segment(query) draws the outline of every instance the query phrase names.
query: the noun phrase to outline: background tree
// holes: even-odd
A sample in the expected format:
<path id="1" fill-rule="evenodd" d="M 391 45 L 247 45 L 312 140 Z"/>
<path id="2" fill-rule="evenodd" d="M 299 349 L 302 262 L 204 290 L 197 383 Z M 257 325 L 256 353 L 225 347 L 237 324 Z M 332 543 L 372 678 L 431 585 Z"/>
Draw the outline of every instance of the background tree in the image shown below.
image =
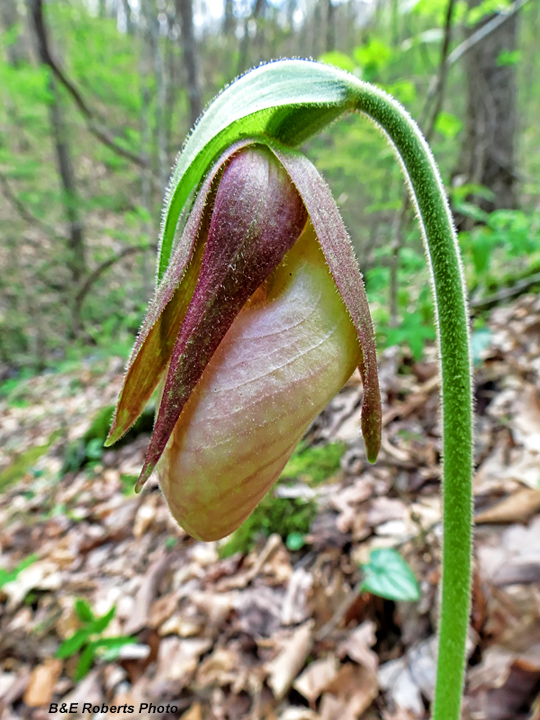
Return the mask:
<path id="1" fill-rule="evenodd" d="M 514 5 L 511 11 L 505 10 L 505 15 L 483 12 L 483 4 L 476 0 L 469 0 L 470 16 L 472 20 L 479 16 L 478 21 L 467 26 L 466 37 L 470 38 L 485 28 L 487 34 L 468 51 L 465 56 L 467 86 L 466 127 L 459 166 L 459 181 L 467 184 L 484 186 L 490 193 L 475 197 L 477 204 L 487 212 L 503 208 L 515 208 L 517 204 L 517 191 L 518 177 L 516 149 L 517 111 L 517 79 L 516 64 L 519 58 L 518 48 L 518 14 Z M 495 23 L 498 18 L 505 21 Z"/>
<path id="2" fill-rule="evenodd" d="M 534 248 L 513 265 L 497 260 L 509 247 L 526 248 L 520 234 L 534 239 L 540 171 L 537 81 L 540 57 L 537 46 L 538 3 L 516 0 L 516 16 L 508 17 L 508 3 L 491 0 L 467 7 L 449 0 L 423 0 L 411 5 L 388 0 L 367 3 L 321 0 L 271 2 L 227 0 L 221 9 L 184 0 L 110 0 L 98 3 L 87 0 L 28 0 L 27 4 L 6 0 L 0 3 L 0 268 L 0 361 L 9 373 L 51 362 L 74 351 L 73 328 L 79 332 L 80 353 L 96 343 L 126 354 L 154 285 L 154 262 L 149 249 L 158 242 L 160 206 L 173 159 L 205 104 L 241 70 L 275 56 L 312 56 L 338 65 L 392 92 L 418 120 L 430 138 L 457 211 L 477 224 L 474 230 L 461 236 L 471 288 L 485 294 L 525 274 L 534 275 L 536 264 Z M 403 185 L 387 145 L 372 127 L 345 120 L 308 144 L 307 151 L 327 177 L 350 231 L 365 275 L 382 344 L 434 335 L 429 292 L 423 280 L 421 239 L 403 208 Z M 519 197 L 520 211 L 506 217 L 504 229 L 495 231 L 490 225 L 503 222 L 497 208 L 514 208 Z M 495 19 L 505 19 L 497 31 L 478 36 Z M 456 146 L 464 149 L 456 162 Z"/>

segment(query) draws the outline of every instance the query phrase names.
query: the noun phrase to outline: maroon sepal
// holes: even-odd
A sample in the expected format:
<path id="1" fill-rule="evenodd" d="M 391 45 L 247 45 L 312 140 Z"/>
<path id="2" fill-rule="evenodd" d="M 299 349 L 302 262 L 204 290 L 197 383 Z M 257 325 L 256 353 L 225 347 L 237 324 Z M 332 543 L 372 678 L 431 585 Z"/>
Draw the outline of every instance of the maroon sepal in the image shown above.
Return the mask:
<path id="1" fill-rule="evenodd" d="M 305 205 L 338 290 L 356 328 L 362 349 L 363 359 L 360 368 L 364 389 L 361 422 L 368 460 L 375 463 L 381 445 L 382 415 L 373 324 L 363 282 L 349 237 L 336 204 L 327 185 L 313 164 L 301 153 L 286 148 L 269 145 L 285 168 L 300 194 Z"/>
<path id="2" fill-rule="evenodd" d="M 215 351 L 242 307 L 280 262 L 299 237 L 307 220 L 307 213 L 301 198 L 281 164 L 266 146 L 254 145 L 236 153 L 226 166 L 217 191 L 198 281 L 175 344 L 151 441 L 136 489 L 140 489 L 153 470 L 163 451 L 185 404 Z"/>
<path id="3" fill-rule="evenodd" d="M 111 428 L 105 445 L 110 446 L 126 433 L 138 418 L 155 389 L 171 357 L 179 331 L 196 286 L 201 266 L 205 241 L 211 214 L 212 187 L 225 163 L 239 150 L 251 144 L 251 140 L 243 140 L 231 146 L 217 161 L 201 186 L 168 268 L 150 305 L 131 355 L 122 386 Z"/>

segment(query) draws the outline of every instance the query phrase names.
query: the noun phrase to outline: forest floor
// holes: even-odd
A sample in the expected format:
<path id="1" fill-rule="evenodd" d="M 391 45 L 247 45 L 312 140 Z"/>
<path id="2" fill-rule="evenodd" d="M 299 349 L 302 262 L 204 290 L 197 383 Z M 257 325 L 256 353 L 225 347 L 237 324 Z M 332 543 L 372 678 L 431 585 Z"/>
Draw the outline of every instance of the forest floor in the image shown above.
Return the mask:
<path id="1" fill-rule="evenodd" d="M 389 348 L 379 360 L 384 409 L 384 436 L 381 457 L 375 466 L 368 465 L 359 433 L 361 386 L 356 375 L 316 421 L 308 433 L 309 444 L 345 441 L 340 467 L 324 483 L 314 483 L 308 474 L 276 487 L 279 495 L 317 503 L 317 514 L 300 548 L 275 534 L 260 536 L 250 552 L 220 557 L 220 544 L 196 542 L 174 524 L 154 479 L 139 496 L 131 492 L 149 437 L 143 433 L 116 451 L 81 443 L 99 409 L 114 403 L 122 379 L 123 363 L 119 358 L 88 359 L 70 371 L 38 376 L 19 384 L 0 404 L 0 717 L 52 719 L 51 702 L 63 713 L 89 717 L 87 702 L 104 718 L 131 711 L 131 717 L 181 717 L 185 720 L 376 720 L 418 720 L 425 717 L 434 686 L 441 531 L 437 365 L 431 348 L 422 363 L 404 362 L 397 348 Z M 483 333 L 484 349 L 475 343 L 475 380 L 477 427 L 475 494 L 475 573 L 464 719 L 540 720 L 540 297 L 526 296 L 508 308 L 494 309 Z M 393 602 L 359 590 L 362 569 L 374 548 L 397 548 L 420 582 L 421 598 L 418 602 Z M 82 661 L 89 670 L 82 680 L 73 679 Z"/>

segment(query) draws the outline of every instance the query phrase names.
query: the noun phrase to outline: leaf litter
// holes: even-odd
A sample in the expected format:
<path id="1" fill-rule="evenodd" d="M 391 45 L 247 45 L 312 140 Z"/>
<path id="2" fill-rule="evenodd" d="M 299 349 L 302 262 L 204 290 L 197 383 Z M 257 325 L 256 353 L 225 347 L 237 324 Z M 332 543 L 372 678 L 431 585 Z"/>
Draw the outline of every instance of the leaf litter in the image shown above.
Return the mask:
<path id="1" fill-rule="evenodd" d="M 144 432 L 122 447 L 102 452 L 98 444 L 66 468 L 65 457 L 88 433 L 96 416 L 114 402 L 122 380 L 122 359 L 86 360 L 77 370 L 32 378 L 17 387 L 16 402 L 8 394 L 0 399 L 0 478 L 6 478 L 0 497 L 0 707 L 4 718 L 50 718 L 49 703 L 73 703 L 97 705 L 134 705 L 133 717 L 181 717 L 185 720 L 376 720 L 420 720 L 426 717 L 434 686 L 441 530 L 439 483 L 441 439 L 437 420 L 438 388 L 434 350 L 429 347 L 421 364 L 391 347 L 380 355 L 385 439 L 378 464 L 369 465 L 359 434 L 362 387 L 356 375 L 315 421 L 303 441 L 302 452 L 315 447 L 314 455 L 298 454 L 273 494 L 284 502 L 315 503 L 316 513 L 308 531 L 291 532 L 290 518 L 281 536 L 268 527 L 227 556 L 223 542 L 205 544 L 194 541 L 173 522 L 154 479 L 139 497 L 131 492 L 150 436 Z M 532 720 L 540 715 L 540 298 L 526 295 L 510 307 L 494 309 L 488 323 L 490 339 L 475 370 L 477 429 L 475 492 L 475 568 L 464 720 Z M 361 590 L 373 551 L 397 550 L 419 581 L 419 602 L 397 602 Z M 83 680 L 74 680 L 79 655 L 57 657 L 59 646 L 83 627 L 75 608 L 76 598 L 84 599 L 96 619 L 108 615 L 109 623 L 95 638 L 102 641 Z M 169 711 L 138 710 L 151 703 Z M 330 442 L 332 452 L 320 452 Z"/>

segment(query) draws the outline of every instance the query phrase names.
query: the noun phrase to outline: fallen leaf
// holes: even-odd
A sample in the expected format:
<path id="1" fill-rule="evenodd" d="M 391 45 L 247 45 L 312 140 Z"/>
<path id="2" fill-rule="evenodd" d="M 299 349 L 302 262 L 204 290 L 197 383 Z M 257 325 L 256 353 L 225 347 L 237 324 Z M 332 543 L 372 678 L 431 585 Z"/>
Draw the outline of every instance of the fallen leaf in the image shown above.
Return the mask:
<path id="1" fill-rule="evenodd" d="M 482 578 L 499 587 L 519 583 L 538 583 L 540 579 L 540 517 L 536 517 L 527 527 L 513 525 L 503 530 L 498 536 L 498 541 L 496 545 L 490 545 L 479 543 L 477 552 L 479 572 Z"/>
<path id="2" fill-rule="evenodd" d="M 313 578 L 310 572 L 299 566 L 293 573 L 288 584 L 286 593 L 281 605 L 281 622 L 284 626 L 298 624 L 305 621 L 309 616 L 308 601 L 308 597 L 311 591 L 313 583 Z"/>
<path id="3" fill-rule="evenodd" d="M 516 491 L 492 507 L 475 515 L 475 524 L 492 523 L 511 523 L 516 522 L 525 523 L 540 510 L 540 491 L 532 488 L 521 488 Z"/>
<path id="4" fill-rule="evenodd" d="M 375 623 L 371 621 L 366 621 L 350 632 L 346 639 L 341 641 L 337 648 L 338 657 L 342 659 L 346 656 L 374 672 L 377 672 L 378 662 L 378 657 L 371 647 L 376 643 L 375 628 Z"/>
<path id="5" fill-rule="evenodd" d="M 48 704 L 51 700 L 54 692 L 54 687 L 62 671 L 63 662 L 59 659 L 49 658 L 42 664 L 35 668 L 32 672 L 29 683 L 24 694 L 24 702 L 30 707 L 37 707 Z"/>
<path id="6" fill-rule="evenodd" d="M 268 674 L 268 684 L 272 690 L 276 699 L 281 699 L 288 690 L 304 664 L 313 644 L 313 634 L 314 622 L 310 620 L 295 630 L 291 636 L 282 642 L 282 648 L 273 660 L 267 663 L 265 668 Z"/>
<path id="7" fill-rule="evenodd" d="M 203 638 L 186 638 L 166 637 L 161 641 L 158 653 L 158 665 L 156 674 L 160 679 L 176 681 L 183 687 L 187 683 L 199 664 L 199 657 L 211 647 L 213 641 Z"/>
<path id="8" fill-rule="evenodd" d="M 340 720 L 354 720 L 359 717 L 369 708 L 379 691 L 379 686 L 376 673 L 364 667 L 360 667 L 351 663 L 346 663 L 341 667 L 336 675 L 326 688 L 327 693 L 336 697 L 342 704 Z M 327 719 L 331 706 L 326 692 L 321 703 L 321 718 Z"/>
<path id="9" fill-rule="evenodd" d="M 436 668 L 436 653 L 437 639 L 433 637 L 414 645 L 402 658 L 385 663 L 379 668 L 378 677 L 381 687 L 385 690 L 396 706 L 405 710 L 409 710 L 419 715 L 423 712 L 424 707 L 422 695 L 431 700 L 435 686 Z"/>
<path id="10" fill-rule="evenodd" d="M 181 716 L 181 720 L 203 720 L 202 715 L 202 711 L 200 702 L 195 702 L 188 711 Z"/>
<path id="11" fill-rule="evenodd" d="M 312 662 L 294 682 L 293 686 L 299 693 L 305 697 L 312 706 L 326 688 L 335 678 L 339 669 L 339 663 L 335 655 L 331 654 L 325 658 Z"/>

